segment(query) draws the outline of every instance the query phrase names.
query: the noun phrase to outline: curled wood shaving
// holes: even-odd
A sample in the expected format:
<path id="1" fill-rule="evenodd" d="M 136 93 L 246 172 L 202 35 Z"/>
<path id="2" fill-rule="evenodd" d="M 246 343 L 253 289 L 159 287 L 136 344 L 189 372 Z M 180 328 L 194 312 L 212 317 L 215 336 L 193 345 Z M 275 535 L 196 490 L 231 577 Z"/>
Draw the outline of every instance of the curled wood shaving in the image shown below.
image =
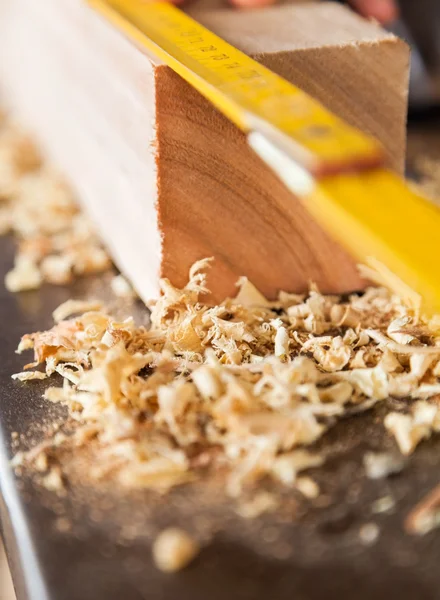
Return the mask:
<path id="1" fill-rule="evenodd" d="M 94 301 L 74 300 L 70 299 L 65 302 L 57 307 L 57 308 L 52 315 L 55 322 L 58 323 L 61 321 L 65 320 L 75 314 L 93 311 L 100 311 L 103 307 L 101 302 Z"/>
<path id="2" fill-rule="evenodd" d="M 35 371 L 23 371 L 25 372 L 20 372 L 12 375 L 12 379 L 15 379 L 23 382 L 37 379 L 42 380 L 47 378 L 47 374 L 45 372 Z"/>
<path id="3" fill-rule="evenodd" d="M 432 404 L 426 401 L 417 401 L 411 408 L 410 414 L 403 414 L 395 412 L 389 413 L 385 418 L 384 425 L 394 435 L 401 452 L 406 455 L 411 454 L 419 442 L 430 437 L 435 432 L 440 431 L 440 410 L 437 404 Z"/>
<path id="4" fill-rule="evenodd" d="M 440 485 L 438 485 L 421 500 L 420 503 L 415 506 L 408 515 L 405 521 L 405 528 L 408 533 L 419 535 L 424 535 L 440 525 Z"/>

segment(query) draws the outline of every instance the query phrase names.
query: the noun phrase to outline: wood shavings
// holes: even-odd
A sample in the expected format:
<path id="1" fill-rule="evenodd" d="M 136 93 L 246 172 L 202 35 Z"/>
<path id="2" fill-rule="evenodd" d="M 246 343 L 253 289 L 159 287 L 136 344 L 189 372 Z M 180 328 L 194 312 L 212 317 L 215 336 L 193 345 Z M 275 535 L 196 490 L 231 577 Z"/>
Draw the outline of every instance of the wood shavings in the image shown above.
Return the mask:
<path id="1" fill-rule="evenodd" d="M 162 297 L 151 303 L 151 325 L 139 328 L 131 317 L 122 321 L 112 316 L 99 301 L 69 300 L 54 311 L 54 328 L 23 336 L 17 351 L 34 350 L 34 361 L 12 377 L 24 382 L 61 375 L 64 386 L 45 389 L 46 400 L 65 404 L 76 425 L 74 434 L 43 443 L 26 453 L 16 455 L 15 466 L 30 463 L 45 474 L 47 486 L 59 491 L 67 480 L 59 468 L 46 460 L 48 448 L 54 456 L 60 446 L 74 448 L 93 443 L 97 458 L 89 474 L 96 479 L 112 477 L 126 487 L 147 487 L 163 493 L 175 486 L 198 479 L 202 470 L 219 468 L 227 472 L 226 492 L 240 500 L 264 478 L 296 489 L 313 500 L 321 492 L 313 479 L 302 472 L 323 465 L 324 455 L 308 450 L 336 422 L 355 411 L 361 412 L 390 397 L 409 399 L 407 413 L 391 412 L 384 422 L 404 455 L 412 452 L 420 441 L 440 430 L 440 419 L 435 399 L 440 393 L 440 328 L 437 319 L 425 323 L 420 314 L 420 300 L 373 259 L 365 271 L 370 278 L 391 288 L 368 288 L 364 294 L 346 298 L 324 295 L 313 285 L 307 295 L 280 293 L 277 301 L 270 303 L 246 277 L 239 279 L 237 296 L 212 307 L 201 301 L 207 291 L 206 272 L 212 259 L 201 260 L 191 267 L 188 284 L 179 290 L 166 279 L 161 280 Z M 66 185 L 48 166 L 43 164 L 26 136 L 8 121 L 0 129 L 0 231 L 16 233 L 20 244 L 14 267 L 6 277 L 10 291 L 38 288 L 43 282 L 66 284 L 75 276 L 108 268 L 109 259 L 86 218 L 79 212 Z M 363 460 L 369 477 L 383 477 L 403 466 L 399 460 L 370 453 Z M 120 274 L 112 279 L 111 290 L 120 298 L 133 297 L 133 290 Z M 277 498 L 259 491 L 253 495 L 255 505 L 268 511 Z"/>
<path id="2" fill-rule="evenodd" d="M 120 322 L 94 302 L 69 301 L 56 310 L 53 329 L 24 336 L 18 351 L 34 350 L 34 366 L 44 365 L 47 377 L 58 372 L 64 379 L 63 388 L 49 387 L 45 398 L 65 404 L 78 424 L 74 438 L 79 445 L 91 438 L 80 433 L 91 428 L 97 455 L 91 474 L 96 480 L 110 475 L 124 486 L 153 488 L 161 493 L 198 478 L 200 468 L 226 468 L 228 475 L 225 491 L 238 499 L 265 477 L 287 486 L 296 487 L 306 496 L 313 499 L 320 491 L 314 481 L 301 472 L 322 465 L 323 455 L 307 449 L 337 421 L 353 410 L 362 411 L 387 398 L 392 391 L 399 397 L 420 397 L 407 413 L 389 413 L 384 424 L 395 437 L 403 454 L 411 453 L 418 442 L 439 429 L 438 407 L 429 399 L 439 393 L 438 356 L 438 334 L 419 320 L 398 298 L 384 289 L 371 288 L 363 295 L 345 299 L 322 295 L 315 289 L 303 296 L 280 294 L 280 302 L 246 306 L 231 298 L 214 307 L 201 302 L 200 296 L 206 292 L 206 273 L 210 260 L 200 261 L 192 267 L 187 285 L 180 290 L 164 279 L 161 283 L 163 295 L 151 304 L 151 326 L 138 328 L 131 317 Z M 380 477 L 398 468 L 396 464 L 372 455 L 365 458 L 368 476 Z"/>
<path id="3" fill-rule="evenodd" d="M 373 257 L 367 257 L 365 265 L 359 265 L 360 273 L 364 278 L 373 282 L 390 290 L 399 297 L 406 307 L 417 317 L 420 315 L 422 300 L 419 294 L 417 293 L 382 263 Z"/>
<path id="4" fill-rule="evenodd" d="M 319 455 L 313 454 L 305 450 L 299 449 L 295 451 L 281 455 L 274 460 L 271 471 L 274 476 L 280 481 L 286 485 L 293 485 L 297 480 L 297 474 L 310 468 L 321 466 L 323 463 L 323 457 Z"/>
<path id="5" fill-rule="evenodd" d="M 47 490 L 61 494 L 65 491 L 63 479 L 61 469 L 57 466 L 53 466 L 48 473 L 42 480 L 42 484 Z"/>
<path id="6" fill-rule="evenodd" d="M 113 277 L 110 284 L 112 291 L 117 297 L 122 298 L 134 298 L 136 295 L 132 287 L 125 277 L 121 275 L 116 275 L 118 276 Z"/>
<path id="7" fill-rule="evenodd" d="M 18 246 L 13 267 L 5 277 L 6 288 L 12 292 L 37 289 L 45 282 L 61 285 L 69 284 L 75 276 L 104 271 L 112 266 L 110 260 L 86 216 L 80 212 L 69 189 L 56 172 L 41 162 L 39 155 L 27 136 L 17 125 L 6 119 L 0 126 L 0 236 L 12 231 L 18 239 Z"/>
<path id="8" fill-rule="evenodd" d="M 400 344 L 410 344 L 417 339 L 412 335 L 406 332 L 405 329 L 411 321 L 411 317 L 403 317 L 395 319 L 391 322 L 387 328 L 387 334 L 389 338 Z"/>
<path id="9" fill-rule="evenodd" d="M 255 307 L 261 307 L 270 306 L 271 303 L 267 301 L 267 300 L 248 279 L 249 278 L 243 276 L 239 279 L 237 283 L 238 289 L 238 293 L 232 301 L 236 304 L 241 305 L 248 308 Z"/>
<path id="10" fill-rule="evenodd" d="M 71 531 L 72 529 L 72 524 L 67 517 L 58 517 L 55 522 L 55 526 L 57 531 L 61 533 L 66 533 Z"/>
<path id="11" fill-rule="evenodd" d="M 45 472 L 47 471 L 49 467 L 48 456 L 46 452 L 42 451 L 37 457 L 35 461 L 35 469 L 39 472 Z"/>
<path id="12" fill-rule="evenodd" d="M 43 281 L 43 277 L 40 271 L 32 260 L 25 256 L 17 256 L 14 268 L 5 275 L 5 285 L 7 290 L 11 292 L 26 291 L 36 289 L 40 287 Z"/>
<path id="13" fill-rule="evenodd" d="M 62 321 L 75 314 L 93 311 L 100 311 L 103 307 L 101 302 L 94 301 L 74 300 L 70 299 L 65 302 L 57 307 L 57 308 L 52 315 L 56 323 Z"/>
<path id="14" fill-rule="evenodd" d="M 35 371 L 26 371 L 18 373 L 12 375 L 12 379 L 15 379 L 24 382 L 38 379 L 42 380 L 47 378 L 47 374 L 45 372 Z"/>
<path id="15" fill-rule="evenodd" d="M 362 544 L 366 546 L 370 546 L 375 544 L 379 537 L 380 533 L 380 529 L 378 525 L 374 523 L 366 523 L 360 528 L 359 533 L 359 538 Z"/>
<path id="16" fill-rule="evenodd" d="M 375 453 L 369 452 L 364 455 L 363 461 L 367 477 L 371 479 L 380 479 L 388 477 L 390 475 L 398 473 L 404 468 L 405 463 L 402 457 L 396 456 L 390 453 Z"/>
<path id="17" fill-rule="evenodd" d="M 249 501 L 240 503 L 235 511 L 242 517 L 248 519 L 253 519 L 265 513 L 274 511 L 278 508 L 280 500 L 277 496 L 266 491 L 260 491 Z"/>
<path id="18" fill-rule="evenodd" d="M 274 342 L 274 353 L 276 357 L 281 358 L 289 356 L 289 347 L 290 343 L 289 336 L 287 330 L 283 325 L 282 319 L 276 319 L 271 323 L 276 331 Z"/>
<path id="19" fill-rule="evenodd" d="M 427 439 L 435 432 L 440 431 L 440 415 L 438 406 L 435 404 L 431 404 L 426 401 L 417 401 L 411 408 L 411 414 L 404 414 L 393 412 L 387 415 L 384 422 L 385 426 L 394 436 L 402 454 L 408 455 L 412 453 L 416 447 L 423 439 Z"/>
<path id="20" fill-rule="evenodd" d="M 366 334 L 370 336 L 376 343 L 382 347 L 386 347 L 396 354 L 406 354 L 410 355 L 415 354 L 419 354 L 440 355 L 440 347 L 430 346 L 411 346 L 408 344 L 398 343 L 388 339 L 385 335 L 378 331 L 367 329 Z"/>
<path id="21" fill-rule="evenodd" d="M 343 306 L 336 304 L 331 308 L 330 315 L 331 321 L 338 327 L 344 326 L 348 327 L 355 328 L 360 324 L 361 314 L 350 306 Z"/>
<path id="22" fill-rule="evenodd" d="M 197 543 L 188 533 L 181 529 L 175 528 L 168 528 L 160 533 L 154 542 L 152 550 L 154 562 L 159 570 L 166 572 L 176 572 L 186 567 L 198 554 L 200 549 Z"/>
<path id="23" fill-rule="evenodd" d="M 382 497 L 378 499 L 373 503 L 371 508 L 373 513 L 376 514 L 391 512 L 395 509 L 396 503 L 393 497 L 389 495 Z"/>
<path id="24" fill-rule="evenodd" d="M 440 485 L 438 485 L 426 496 L 420 501 L 408 515 L 405 521 L 405 528 L 408 533 L 418 535 L 424 535 L 436 528 L 440 526 Z"/>
<path id="25" fill-rule="evenodd" d="M 311 478 L 306 476 L 302 476 L 297 479 L 295 486 L 306 498 L 310 499 L 314 499 L 319 496 L 320 490 L 318 484 Z"/>

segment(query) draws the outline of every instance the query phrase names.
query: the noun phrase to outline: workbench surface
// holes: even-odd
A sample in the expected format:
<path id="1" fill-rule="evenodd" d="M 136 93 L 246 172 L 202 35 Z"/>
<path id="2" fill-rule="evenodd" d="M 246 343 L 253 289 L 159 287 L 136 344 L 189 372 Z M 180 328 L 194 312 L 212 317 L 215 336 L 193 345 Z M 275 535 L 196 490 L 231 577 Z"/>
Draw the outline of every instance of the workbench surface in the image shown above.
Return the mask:
<path id="1" fill-rule="evenodd" d="M 384 434 L 381 419 L 383 407 L 363 415 L 353 416 L 336 426 L 325 438 L 326 465 L 315 476 L 325 496 L 314 506 L 299 505 L 286 497 L 283 514 L 267 515 L 253 521 L 236 516 L 233 505 L 221 499 L 213 482 L 204 491 L 202 484 L 176 489 L 168 496 L 161 497 L 150 492 L 126 493 L 115 489 L 88 490 L 77 486 L 60 499 L 26 479 L 16 479 L 6 462 L 11 455 L 11 432 L 28 433 L 36 422 L 60 418 L 63 409 L 47 405 L 41 398 L 44 382 L 25 384 L 10 380 L 11 374 L 21 370 L 24 360 L 14 352 L 21 335 L 51 326 L 51 311 L 64 300 L 89 294 L 91 286 L 99 286 L 99 278 L 85 278 L 69 288 L 44 286 L 41 290 L 13 295 L 0 286 L 0 361 L 1 445 L 0 484 L 2 493 L 1 516 L 6 545 L 15 579 L 18 600 L 157 600 L 278 599 L 311 600 L 329 598 L 366 600 L 391 598 L 427 600 L 438 598 L 439 582 L 440 533 L 434 531 L 422 537 L 409 536 L 404 530 L 404 517 L 440 480 L 440 436 L 420 445 L 403 472 L 381 481 L 366 479 L 362 465 L 362 456 L 367 451 L 393 448 L 393 441 Z M 198 558 L 183 572 L 171 575 L 158 571 L 151 560 L 151 541 L 160 529 L 169 525 L 183 525 L 209 539 Z M 0 242 L 0 273 L 1 279 L 13 261 L 13 241 L 4 237 Z M 385 496 L 392 496 L 396 503 L 394 512 L 373 515 L 372 503 Z M 380 530 L 377 540 L 370 545 L 360 535 L 361 527 L 374 522 Z M 418 153 L 425 135 L 417 131 L 410 146 L 410 154 Z M 426 136 L 432 149 L 440 140 L 429 125 Z M 42 434 L 35 428 L 35 440 Z"/>

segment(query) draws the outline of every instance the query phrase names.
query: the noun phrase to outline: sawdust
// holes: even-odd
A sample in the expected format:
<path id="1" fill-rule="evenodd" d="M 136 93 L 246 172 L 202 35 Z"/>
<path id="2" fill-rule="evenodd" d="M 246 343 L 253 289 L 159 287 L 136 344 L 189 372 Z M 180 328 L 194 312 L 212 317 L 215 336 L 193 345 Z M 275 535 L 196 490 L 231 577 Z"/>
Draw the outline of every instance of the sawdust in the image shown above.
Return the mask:
<path id="1" fill-rule="evenodd" d="M 44 162 L 30 139 L 17 124 L 5 118 L 0 121 L 0 234 L 14 233 L 18 241 L 18 245 L 13 268 L 6 276 L 5 285 L 9 291 L 15 292 L 39 288 L 45 282 L 57 285 L 67 285 L 77 276 L 101 272 L 111 267 L 110 258 L 96 235 L 88 218 L 79 209 L 69 188 L 59 175 Z"/>

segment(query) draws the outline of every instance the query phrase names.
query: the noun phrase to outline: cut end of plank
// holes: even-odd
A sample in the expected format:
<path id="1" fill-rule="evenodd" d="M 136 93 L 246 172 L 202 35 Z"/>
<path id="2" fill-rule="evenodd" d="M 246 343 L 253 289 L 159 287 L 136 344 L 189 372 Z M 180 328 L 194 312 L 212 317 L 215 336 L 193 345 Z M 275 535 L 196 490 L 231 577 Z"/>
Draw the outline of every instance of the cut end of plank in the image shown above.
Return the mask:
<path id="1" fill-rule="evenodd" d="M 214 255 L 216 259 L 208 282 L 216 301 L 235 294 L 237 278 L 245 274 L 269 299 L 277 296 L 279 290 L 304 291 L 313 280 L 323 292 L 348 292 L 365 285 L 357 272 L 356 261 L 320 227 L 303 206 L 249 148 L 244 135 L 168 67 L 151 60 L 81 0 L 40 0 L 38 6 L 31 0 L 0 1 L 0 94 L 31 133 L 49 158 L 66 177 L 94 219 L 120 270 L 129 278 L 144 299 L 157 296 L 159 274 L 167 277 L 175 284 L 184 286 L 190 266 L 201 258 Z M 198 19 L 217 34 L 315 98 L 341 118 L 377 138 L 385 148 L 395 169 L 402 171 L 404 161 L 408 68 L 408 50 L 402 42 L 343 7 L 326 2 L 286 5 L 255 11 L 221 11 L 198 13 Z"/>

